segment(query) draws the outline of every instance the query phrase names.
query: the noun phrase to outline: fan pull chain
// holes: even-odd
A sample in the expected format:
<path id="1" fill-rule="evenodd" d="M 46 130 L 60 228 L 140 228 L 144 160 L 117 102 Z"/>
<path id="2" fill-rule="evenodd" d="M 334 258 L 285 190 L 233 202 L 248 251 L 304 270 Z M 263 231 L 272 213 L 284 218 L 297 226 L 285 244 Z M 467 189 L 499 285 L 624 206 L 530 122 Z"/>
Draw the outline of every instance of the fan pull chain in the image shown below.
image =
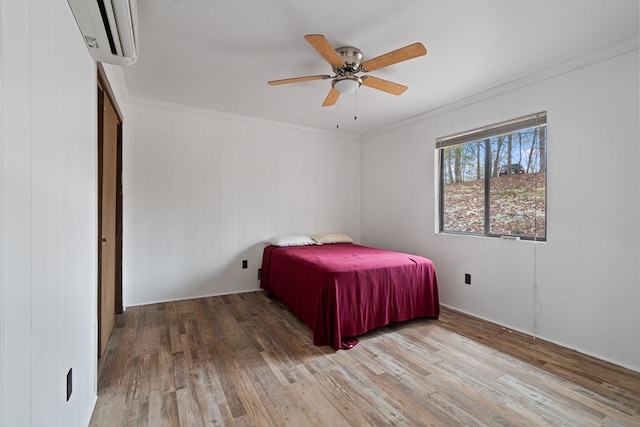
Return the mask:
<path id="1" fill-rule="evenodd" d="M 354 93 L 354 121 L 357 120 L 357 89 Z"/>
<path id="2" fill-rule="evenodd" d="M 339 128 L 339 100 L 336 104 L 336 128 Z"/>

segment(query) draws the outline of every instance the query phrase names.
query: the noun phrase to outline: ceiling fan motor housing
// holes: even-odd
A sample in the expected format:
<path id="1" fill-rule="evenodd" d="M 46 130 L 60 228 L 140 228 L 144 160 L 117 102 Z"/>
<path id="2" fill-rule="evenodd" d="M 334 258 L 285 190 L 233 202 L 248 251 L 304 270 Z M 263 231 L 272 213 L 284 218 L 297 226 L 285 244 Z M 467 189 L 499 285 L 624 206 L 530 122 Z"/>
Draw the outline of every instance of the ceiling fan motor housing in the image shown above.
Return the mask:
<path id="1" fill-rule="evenodd" d="M 359 69 L 363 56 L 362 52 L 358 49 L 354 47 L 342 47 L 335 49 L 345 64 L 345 67 L 333 67 L 334 72 L 339 75 L 341 75 L 346 72 L 355 73 L 361 71 Z"/>

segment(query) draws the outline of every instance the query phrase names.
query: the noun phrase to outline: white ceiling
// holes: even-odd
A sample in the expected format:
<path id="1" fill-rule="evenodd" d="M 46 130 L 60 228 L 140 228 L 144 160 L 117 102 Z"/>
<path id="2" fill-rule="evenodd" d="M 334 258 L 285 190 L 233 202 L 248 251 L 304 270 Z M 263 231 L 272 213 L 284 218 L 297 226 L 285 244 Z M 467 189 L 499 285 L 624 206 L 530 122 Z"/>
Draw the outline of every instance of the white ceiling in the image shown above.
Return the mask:
<path id="1" fill-rule="evenodd" d="M 130 96 L 332 130 L 339 124 L 341 132 L 365 134 L 419 114 L 602 49 L 639 39 L 639 1 L 523 0 L 323 0 L 138 0 L 140 44 L 138 62 L 122 70 Z M 427 47 L 428 55 L 374 71 L 371 75 L 406 85 L 410 88 L 402 95 L 396 96 L 367 87 L 360 88 L 355 95 L 343 95 L 335 107 L 321 107 L 330 87 L 330 79 L 278 86 L 267 86 L 267 80 L 321 74 L 333 74 L 330 65 L 302 38 L 306 34 L 324 34 L 333 47 L 349 45 L 362 49 L 365 60 L 418 41 Z"/>

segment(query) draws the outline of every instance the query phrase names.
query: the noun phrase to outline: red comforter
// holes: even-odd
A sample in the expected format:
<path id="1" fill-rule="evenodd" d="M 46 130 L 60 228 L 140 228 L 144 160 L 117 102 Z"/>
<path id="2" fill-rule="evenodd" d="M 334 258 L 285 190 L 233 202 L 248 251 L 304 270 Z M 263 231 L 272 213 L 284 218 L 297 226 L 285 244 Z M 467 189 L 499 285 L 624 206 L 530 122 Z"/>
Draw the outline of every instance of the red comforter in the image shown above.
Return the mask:
<path id="1" fill-rule="evenodd" d="M 314 345 L 331 345 L 334 349 L 349 348 L 342 342 L 387 324 L 422 317 L 439 317 L 439 305 L 436 275 L 433 263 L 427 258 L 352 244 L 333 244 L 329 245 L 280 247 L 268 246 L 264 249 L 261 278 L 261 287 L 276 296 L 306 324 L 313 330 Z"/>

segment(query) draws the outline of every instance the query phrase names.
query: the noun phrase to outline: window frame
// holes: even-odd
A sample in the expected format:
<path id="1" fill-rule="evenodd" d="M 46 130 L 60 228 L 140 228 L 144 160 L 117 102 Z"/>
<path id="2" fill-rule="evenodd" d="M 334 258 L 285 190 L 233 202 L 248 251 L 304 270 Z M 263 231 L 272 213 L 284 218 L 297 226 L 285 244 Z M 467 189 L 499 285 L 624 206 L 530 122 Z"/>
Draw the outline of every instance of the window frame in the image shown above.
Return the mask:
<path id="1" fill-rule="evenodd" d="M 442 234 L 448 234 L 497 238 L 517 239 L 531 241 L 546 242 L 548 235 L 547 224 L 548 220 L 547 215 L 548 211 L 547 196 L 547 153 L 548 143 L 547 112 L 544 111 L 513 119 L 442 137 L 436 138 L 436 147 L 439 171 L 438 176 L 438 212 L 438 231 Z M 491 200 L 492 159 L 491 146 L 488 141 L 492 138 L 514 133 L 520 130 L 532 128 L 533 127 L 545 127 L 545 171 L 544 184 L 545 188 L 544 197 L 544 236 L 528 236 L 491 232 L 491 212 L 490 208 Z M 445 148 L 466 144 L 472 142 L 481 142 L 488 145 L 484 147 L 484 233 L 444 229 L 445 204 Z"/>

